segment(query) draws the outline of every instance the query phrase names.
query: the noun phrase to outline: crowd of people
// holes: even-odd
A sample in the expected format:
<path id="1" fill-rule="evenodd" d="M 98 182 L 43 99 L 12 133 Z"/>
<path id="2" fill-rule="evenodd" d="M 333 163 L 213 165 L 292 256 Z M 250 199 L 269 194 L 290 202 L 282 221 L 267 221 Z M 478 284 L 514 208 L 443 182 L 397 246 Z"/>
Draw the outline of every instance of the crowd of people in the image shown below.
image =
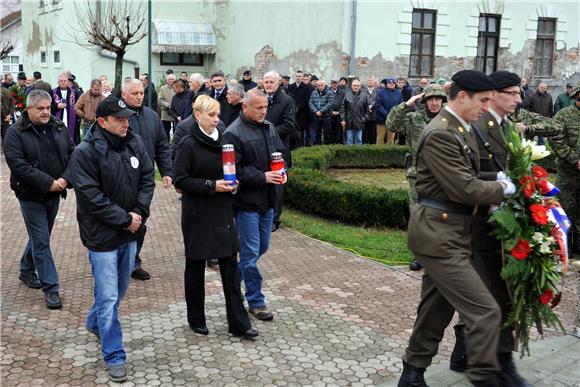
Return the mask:
<path id="1" fill-rule="evenodd" d="M 291 168 L 293 148 L 323 144 L 407 144 L 410 149 L 406 164 L 411 212 L 408 237 L 413 256 L 412 270 L 426 269 L 415 327 L 403 360 L 404 370 L 398 386 L 427 386 L 423 376 L 455 311 L 460 315 L 450 368 L 464 372 L 476 386 L 529 386 L 517 372 L 512 359 L 513 328 L 500 325 L 509 310 L 509 295 L 501 278 L 501 245 L 490 233 L 487 210 L 515 192 L 515 185 L 503 175 L 508 151 L 499 131 L 509 121 L 526 137 L 548 138 L 556 154 L 562 203 L 573 223 L 572 244 L 576 252 L 580 246 L 579 210 L 580 152 L 580 85 L 569 87 L 553 107 L 543 82 L 531 93 L 526 80 L 511 72 L 497 71 L 488 76 L 475 70 L 462 70 L 449 79 L 421 80 L 413 89 L 405 78 L 367 78 L 365 86 L 357 77 L 326 81 L 297 70 L 294 81 L 271 70 L 255 81 L 250 70 L 244 71 L 242 80 L 227 80 L 223 72 L 216 69 L 207 80 L 202 74 L 167 73 L 163 85 L 156 91 L 147 74 L 125 80 L 117 96 L 104 75 L 93 80 L 84 92 L 70 72 L 62 72 L 54 89 L 36 71 L 30 84 L 22 72 L 15 86 L 7 75 L 2 90 L 11 100 L 9 108 L 2 107 L 2 139 L 5 158 L 11 171 L 10 183 L 19 202 L 29 238 L 21 259 L 19 279 L 29 287 L 43 290 L 47 308 L 62 308 L 58 277 L 50 246 L 50 237 L 61 199 L 69 189 L 75 189 L 81 242 L 87 249 L 94 280 L 94 303 L 87 316 L 86 329 L 98 338 L 111 381 L 127 380 L 126 358 L 117 308 L 133 279 L 150 280 L 141 256 L 155 185 L 155 165 L 166 190 L 173 185 L 181 197 L 181 223 L 186 257 L 184 283 L 188 325 L 196 334 L 209 335 L 204 308 L 204 265 L 219 265 L 225 297 L 229 334 L 250 339 L 260 334 L 252 326 L 248 314 L 266 322 L 275 319 L 263 292 L 263 278 L 257 263 L 269 247 L 271 235 L 280 225 L 286 177 L 284 170 L 271 170 L 271 155 L 282 155 L 286 168 Z M 222 162 L 222 145 L 234 146 L 236 178 L 225 179 Z"/>

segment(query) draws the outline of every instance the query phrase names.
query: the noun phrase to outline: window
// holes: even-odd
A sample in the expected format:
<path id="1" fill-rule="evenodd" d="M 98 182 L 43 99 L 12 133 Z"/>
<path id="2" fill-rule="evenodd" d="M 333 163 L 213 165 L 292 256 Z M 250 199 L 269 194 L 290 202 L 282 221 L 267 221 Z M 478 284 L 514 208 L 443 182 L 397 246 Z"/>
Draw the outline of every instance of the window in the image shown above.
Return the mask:
<path id="1" fill-rule="evenodd" d="M 8 56 L 2 60 L 2 72 L 3 74 L 8 73 L 17 74 L 19 71 L 19 57 L 17 56 Z"/>
<path id="2" fill-rule="evenodd" d="M 436 15 L 436 10 L 414 9 L 412 16 L 412 25 L 411 48 L 410 57 L 409 76 L 417 77 L 422 76 L 432 76 L 433 70 L 435 39 Z"/>
<path id="3" fill-rule="evenodd" d="M 476 69 L 488 74 L 489 74 L 497 70 L 497 62 L 499 42 L 501 15 L 480 14 L 479 22 L 478 43 L 476 62 Z"/>
<path id="4" fill-rule="evenodd" d="M 58 67 L 62 66 L 61 65 L 61 55 L 60 50 L 54 49 L 53 52 L 53 66 Z"/>
<path id="5" fill-rule="evenodd" d="M 48 61 L 47 52 L 46 48 L 41 48 L 40 51 L 40 64 L 42 67 L 46 67 Z"/>
<path id="6" fill-rule="evenodd" d="M 160 53 L 160 65 L 173 65 L 196 66 L 203 66 L 203 54 L 171 53 Z"/>
<path id="7" fill-rule="evenodd" d="M 539 18 L 538 21 L 537 36 L 535 52 L 534 73 L 535 76 L 546 77 L 551 77 L 552 75 L 553 57 L 555 45 L 556 19 L 550 18 Z"/>

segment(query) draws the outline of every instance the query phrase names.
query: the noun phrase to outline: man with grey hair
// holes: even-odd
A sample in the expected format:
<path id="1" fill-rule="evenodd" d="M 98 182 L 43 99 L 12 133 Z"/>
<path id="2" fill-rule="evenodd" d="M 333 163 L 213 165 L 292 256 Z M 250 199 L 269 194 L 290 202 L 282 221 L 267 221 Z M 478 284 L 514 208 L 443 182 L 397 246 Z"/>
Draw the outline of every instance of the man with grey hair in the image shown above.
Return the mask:
<path id="1" fill-rule="evenodd" d="M 263 92 L 256 88 L 247 91 L 243 100 L 241 114 L 227 129 L 223 137 L 224 143 L 234 145 L 236 160 L 236 173 L 242 187 L 233 198 L 234 215 L 240 242 L 239 265 L 241 277 L 245 285 L 245 294 L 249 307 L 249 312 L 259 319 L 265 321 L 274 319 L 273 313 L 267 309 L 265 297 L 262 290 L 263 278 L 258 267 L 258 260 L 268 249 L 270 240 L 273 216 L 276 200 L 276 185 L 283 184 L 284 180 L 282 172 L 270 170 L 270 155 L 275 152 L 282 152 L 284 147 L 274 126 L 266 120 L 268 100 Z"/>
<path id="2" fill-rule="evenodd" d="M 46 306 L 50 309 L 61 308 L 62 304 L 59 294 L 59 284 L 57 272 L 50 246 L 50 237 L 59 206 L 60 197 L 66 197 L 66 189 L 71 181 L 68 162 L 74 149 L 74 145 L 63 122 L 57 119 L 50 113 L 52 98 L 50 94 L 42 90 L 31 90 L 27 98 L 27 106 L 20 119 L 8 129 L 4 143 L 4 154 L 11 172 L 10 185 L 19 201 L 22 214 L 29 238 L 20 262 L 20 280 L 30 288 L 43 289 Z"/>
<path id="3" fill-rule="evenodd" d="M 161 86 L 158 96 L 158 105 L 160 109 L 160 116 L 168 141 L 169 141 L 174 119 L 169 113 L 170 108 L 172 99 L 175 94 L 175 90 L 172 88 L 176 78 L 174 74 L 170 73 L 171 74 L 167 74 L 165 84 Z"/>
<path id="4" fill-rule="evenodd" d="M 279 74 L 271 70 L 264 75 L 264 87 L 268 101 L 268 108 L 266 116 L 266 120 L 273 124 L 275 129 L 284 145 L 284 149 L 283 153 L 286 164 L 286 168 L 290 168 L 292 164 L 290 146 L 290 139 L 296 130 L 295 123 L 295 109 L 293 99 L 284 93 L 281 86 L 281 78 Z M 280 218 L 283 206 L 284 190 L 284 185 L 276 185 L 277 196 L 272 231 L 276 231 L 280 226 Z"/>
<path id="5" fill-rule="evenodd" d="M 196 100 L 198 96 L 203 95 L 211 95 L 210 91 L 205 84 L 205 80 L 202 74 L 198 73 L 194 73 L 190 75 L 189 82 L 189 89 L 182 118 L 188 118 L 193 112 L 192 107 Z"/>
<path id="6" fill-rule="evenodd" d="M 242 101 L 244 97 L 245 93 L 244 86 L 239 83 L 231 84 L 227 91 L 226 100 L 227 98 L 227 103 L 224 107 L 219 116 L 227 128 L 233 121 L 238 118 L 242 108 Z"/>
<path id="7" fill-rule="evenodd" d="M 163 126 L 159 117 L 153 110 L 143 105 L 144 99 L 144 88 L 142 82 L 138 79 L 130 78 L 124 84 L 122 90 L 122 99 L 130 109 L 137 113 L 129 117 L 129 127 L 142 138 L 149 157 L 157 166 L 163 179 L 163 187 L 166 189 L 172 185 L 172 163 L 170 150 Z M 139 235 L 137 241 L 137 253 L 135 259 L 135 266 L 131 277 L 141 280 L 148 280 L 150 276 L 141 266 L 140 252 L 143 245 L 146 230 L 143 226 L 144 232 Z"/>

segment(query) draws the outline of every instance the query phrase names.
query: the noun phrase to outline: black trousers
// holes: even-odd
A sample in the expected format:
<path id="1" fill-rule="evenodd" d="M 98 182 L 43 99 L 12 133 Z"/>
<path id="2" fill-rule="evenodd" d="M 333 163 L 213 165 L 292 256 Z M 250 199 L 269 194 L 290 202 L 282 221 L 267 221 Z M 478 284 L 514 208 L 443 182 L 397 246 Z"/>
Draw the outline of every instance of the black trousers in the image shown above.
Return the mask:
<path id="1" fill-rule="evenodd" d="M 276 192 L 276 201 L 275 205 L 274 214 L 273 224 L 279 225 L 281 221 L 280 220 L 281 215 L 283 210 L 284 196 L 285 185 L 281 184 L 282 185 L 277 185 L 275 186 Z"/>
<path id="2" fill-rule="evenodd" d="M 172 142 L 169 140 L 171 139 L 170 135 L 173 124 L 173 122 L 171 121 L 162 121 L 163 126 L 165 131 L 168 142 Z"/>
<path id="3" fill-rule="evenodd" d="M 251 324 L 246 310 L 243 304 L 240 285 L 240 277 L 237 264 L 237 261 L 235 257 L 218 258 L 226 305 L 226 311 L 229 330 L 229 333 L 242 333 L 251 328 Z M 206 326 L 205 309 L 205 260 L 196 260 L 186 259 L 185 276 L 185 296 L 187 308 L 187 317 L 189 325 L 193 327 L 197 327 Z"/>

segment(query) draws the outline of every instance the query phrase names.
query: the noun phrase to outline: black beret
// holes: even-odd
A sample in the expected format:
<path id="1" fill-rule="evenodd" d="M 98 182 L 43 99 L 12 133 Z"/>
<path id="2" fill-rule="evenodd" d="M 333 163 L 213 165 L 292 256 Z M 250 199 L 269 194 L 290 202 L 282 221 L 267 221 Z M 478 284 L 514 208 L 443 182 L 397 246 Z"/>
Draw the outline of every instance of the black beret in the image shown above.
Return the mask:
<path id="1" fill-rule="evenodd" d="M 17 75 L 17 79 L 20 80 L 26 80 L 27 78 L 25 73 L 23 72 L 19 72 Z"/>
<path id="2" fill-rule="evenodd" d="M 76 80 L 76 76 L 74 74 L 71 74 L 68 76 L 68 80 L 72 82 Z"/>
<path id="3" fill-rule="evenodd" d="M 497 86 L 497 90 L 501 90 L 509 87 L 516 86 L 520 86 L 521 82 L 520 77 L 516 74 L 511 72 L 505 71 L 496 71 L 488 76 L 495 82 Z"/>
<path id="4" fill-rule="evenodd" d="M 249 70 L 245 70 L 243 73 L 243 75 L 251 75 L 251 71 Z"/>
<path id="5" fill-rule="evenodd" d="M 484 91 L 495 90 L 497 87 L 493 79 L 492 79 L 481 71 L 471 70 L 461 70 L 453 75 L 451 79 L 456 84 L 461 88 L 464 89 L 477 92 Z"/>
<path id="6" fill-rule="evenodd" d="M 114 116 L 120 118 L 127 117 L 131 115 L 136 114 L 136 112 L 128 108 L 123 100 L 117 98 L 113 95 L 109 95 L 109 96 L 101 101 L 98 105 L 96 109 L 96 116 L 99 117 Z"/>

